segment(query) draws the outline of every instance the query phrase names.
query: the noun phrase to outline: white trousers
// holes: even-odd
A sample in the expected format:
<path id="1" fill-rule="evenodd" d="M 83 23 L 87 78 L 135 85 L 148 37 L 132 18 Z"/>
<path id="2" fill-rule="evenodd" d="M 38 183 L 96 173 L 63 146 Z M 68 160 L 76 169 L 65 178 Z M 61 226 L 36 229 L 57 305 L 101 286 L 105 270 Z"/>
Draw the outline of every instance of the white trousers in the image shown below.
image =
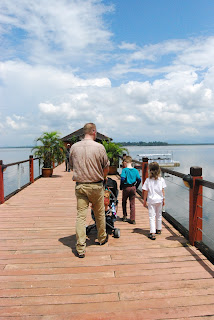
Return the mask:
<path id="1" fill-rule="evenodd" d="M 159 230 L 163 229 L 162 228 L 162 203 L 158 203 L 150 204 L 148 203 L 149 216 L 150 228 L 150 233 L 156 233 L 156 229 Z"/>

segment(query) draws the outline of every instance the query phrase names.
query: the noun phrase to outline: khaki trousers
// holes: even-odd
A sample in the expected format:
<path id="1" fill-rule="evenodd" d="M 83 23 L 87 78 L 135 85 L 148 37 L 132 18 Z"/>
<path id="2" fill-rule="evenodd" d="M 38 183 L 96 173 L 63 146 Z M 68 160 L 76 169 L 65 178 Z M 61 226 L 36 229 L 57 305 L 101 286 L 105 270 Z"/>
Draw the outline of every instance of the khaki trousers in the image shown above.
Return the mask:
<path id="1" fill-rule="evenodd" d="M 79 254 L 85 253 L 86 241 L 86 219 L 88 211 L 89 203 L 92 203 L 93 207 L 98 234 L 98 240 L 101 244 L 105 240 L 107 235 L 106 232 L 106 225 L 104 203 L 104 189 L 102 183 L 80 183 L 76 185 L 75 192 L 77 200 L 77 209 L 76 232 L 76 249 Z"/>

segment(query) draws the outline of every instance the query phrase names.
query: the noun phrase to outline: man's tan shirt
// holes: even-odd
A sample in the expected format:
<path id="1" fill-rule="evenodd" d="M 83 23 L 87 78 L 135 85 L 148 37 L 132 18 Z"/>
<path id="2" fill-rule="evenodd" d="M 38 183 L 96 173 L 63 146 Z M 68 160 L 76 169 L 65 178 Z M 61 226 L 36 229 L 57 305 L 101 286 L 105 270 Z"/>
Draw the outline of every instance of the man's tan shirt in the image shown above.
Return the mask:
<path id="1" fill-rule="evenodd" d="M 83 139 L 83 140 L 72 145 L 70 152 L 70 164 L 73 171 L 73 180 L 79 182 L 96 182 L 104 180 L 103 173 L 103 169 L 109 165 L 109 161 L 107 156 L 106 151 L 103 145 L 94 141 L 90 139 Z"/>

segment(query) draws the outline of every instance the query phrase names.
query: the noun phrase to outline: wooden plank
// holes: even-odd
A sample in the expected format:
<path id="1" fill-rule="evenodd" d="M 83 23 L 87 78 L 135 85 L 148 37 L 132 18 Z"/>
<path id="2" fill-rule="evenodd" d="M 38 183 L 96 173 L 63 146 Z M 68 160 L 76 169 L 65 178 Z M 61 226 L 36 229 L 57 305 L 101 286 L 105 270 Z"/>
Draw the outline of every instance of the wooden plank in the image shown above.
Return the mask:
<path id="1" fill-rule="evenodd" d="M 213 265 L 195 248 L 190 246 L 187 240 L 164 219 L 162 234 L 158 236 L 156 241 L 148 240 L 149 225 L 148 212 L 142 205 L 142 201 L 138 195 L 136 201 L 136 225 L 131 225 L 123 222 L 118 218 L 115 224 L 121 231 L 121 237 L 117 239 L 110 236 L 109 241 L 105 246 L 97 245 L 96 233 L 92 232 L 87 241 L 86 255 L 85 259 L 78 259 L 75 254 L 75 235 L 76 203 L 72 173 L 65 172 L 64 164 L 54 169 L 53 178 L 41 178 L 0 206 L 0 320 L 23 320 L 27 319 L 40 320 L 64 320 L 73 319 L 77 320 L 116 319 L 133 320 L 142 319 L 178 319 L 199 320 L 214 319 L 214 290 Z M 119 201 L 118 216 L 122 218 L 121 192 L 119 192 Z M 87 224 L 93 222 L 89 210 Z M 118 183 L 118 178 L 114 176 Z"/>

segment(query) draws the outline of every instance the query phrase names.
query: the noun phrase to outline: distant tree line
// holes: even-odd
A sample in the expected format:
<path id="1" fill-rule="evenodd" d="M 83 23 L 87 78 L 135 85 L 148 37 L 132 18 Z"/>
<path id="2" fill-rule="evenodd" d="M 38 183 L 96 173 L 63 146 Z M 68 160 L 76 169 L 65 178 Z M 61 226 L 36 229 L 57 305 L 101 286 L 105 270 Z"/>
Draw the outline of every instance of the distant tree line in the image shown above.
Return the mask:
<path id="1" fill-rule="evenodd" d="M 121 145 L 126 146 L 166 146 L 169 144 L 166 142 L 156 141 L 150 142 L 146 142 L 141 141 L 137 142 L 119 142 Z"/>

